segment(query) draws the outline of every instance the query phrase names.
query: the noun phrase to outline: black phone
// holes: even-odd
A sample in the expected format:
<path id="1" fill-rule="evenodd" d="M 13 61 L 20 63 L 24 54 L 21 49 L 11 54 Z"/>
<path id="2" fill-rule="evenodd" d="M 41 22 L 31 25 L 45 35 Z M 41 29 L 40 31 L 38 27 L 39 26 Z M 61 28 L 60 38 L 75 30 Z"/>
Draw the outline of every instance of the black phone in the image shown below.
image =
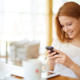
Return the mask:
<path id="1" fill-rule="evenodd" d="M 51 53 L 55 51 L 52 49 L 55 49 L 51 46 L 47 46 L 46 48 L 47 50 L 51 50 L 50 54 Z M 57 53 L 54 55 L 58 54 L 60 53 Z"/>
<path id="2" fill-rule="evenodd" d="M 54 52 L 53 47 L 51 46 L 47 46 L 46 49 L 52 51 L 50 53 Z"/>

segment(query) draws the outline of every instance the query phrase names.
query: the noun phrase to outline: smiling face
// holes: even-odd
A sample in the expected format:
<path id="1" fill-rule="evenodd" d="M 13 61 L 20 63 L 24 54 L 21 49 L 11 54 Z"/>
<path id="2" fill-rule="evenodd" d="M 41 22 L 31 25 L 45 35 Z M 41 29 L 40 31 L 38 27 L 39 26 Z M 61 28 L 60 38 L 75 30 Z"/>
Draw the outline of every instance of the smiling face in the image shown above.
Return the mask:
<path id="1" fill-rule="evenodd" d="M 78 19 L 72 17 L 66 16 L 59 16 L 59 21 L 62 27 L 62 29 L 65 33 L 69 35 L 69 38 L 75 38 L 80 36 L 80 18 Z"/>

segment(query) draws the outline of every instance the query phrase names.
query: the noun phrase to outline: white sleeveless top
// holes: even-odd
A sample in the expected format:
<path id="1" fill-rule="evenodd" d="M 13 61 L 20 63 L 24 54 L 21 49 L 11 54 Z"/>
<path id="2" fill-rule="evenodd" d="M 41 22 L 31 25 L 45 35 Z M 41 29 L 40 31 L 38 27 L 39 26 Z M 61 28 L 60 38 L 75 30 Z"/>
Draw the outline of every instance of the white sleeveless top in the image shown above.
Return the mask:
<path id="1" fill-rule="evenodd" d="M 69 43 L 62 43 L 57 40 L 54 40 L 52 44 L 53 47 L 58 50 L 62 51 L 63 53 L 67 54 L 68 57 L 74 62 L 80 66 L 80 47 L 75 46 Z M 78 78 L 76 74 L 70 69 L 61 64 L 57 63 L 56 64 L 54 68 L 54 71 L 60 73 L 61 75 L 75 78 Z"/>

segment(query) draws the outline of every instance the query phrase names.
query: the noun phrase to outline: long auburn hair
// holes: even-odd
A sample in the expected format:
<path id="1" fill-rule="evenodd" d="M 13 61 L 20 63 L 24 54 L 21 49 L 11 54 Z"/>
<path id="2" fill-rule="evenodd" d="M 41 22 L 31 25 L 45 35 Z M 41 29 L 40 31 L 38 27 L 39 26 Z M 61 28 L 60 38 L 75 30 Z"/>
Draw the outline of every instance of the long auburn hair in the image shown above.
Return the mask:
<path id="1" fill-rule="evenodd" d="M 75 2 L 67 2 L 61 6 L 58 11 L 55 18 L 55 23 L 57 35 L 59 40 L 63 43 L 66 41 L 70 40 L 69 36 L 62 30 L 62 26 L 61 26 L 58 18 L 60 17 L 58 16 L 68 16 L 73 17 L 77 19 L 80 17 L 80 5 Z"/>

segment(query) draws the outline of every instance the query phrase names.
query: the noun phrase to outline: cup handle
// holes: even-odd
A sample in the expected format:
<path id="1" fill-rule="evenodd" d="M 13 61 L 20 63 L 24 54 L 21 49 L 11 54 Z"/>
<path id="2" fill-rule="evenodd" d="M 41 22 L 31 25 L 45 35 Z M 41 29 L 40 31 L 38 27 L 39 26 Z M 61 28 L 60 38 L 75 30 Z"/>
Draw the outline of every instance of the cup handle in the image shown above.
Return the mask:
<path id="1" fill-rule="evenodd" d="M 49 71 L 49 68 L 47 64 L 43 64 L 42 71 Z M 43 69 L 44 65 L 46 67 L 45 70 Z"/>

